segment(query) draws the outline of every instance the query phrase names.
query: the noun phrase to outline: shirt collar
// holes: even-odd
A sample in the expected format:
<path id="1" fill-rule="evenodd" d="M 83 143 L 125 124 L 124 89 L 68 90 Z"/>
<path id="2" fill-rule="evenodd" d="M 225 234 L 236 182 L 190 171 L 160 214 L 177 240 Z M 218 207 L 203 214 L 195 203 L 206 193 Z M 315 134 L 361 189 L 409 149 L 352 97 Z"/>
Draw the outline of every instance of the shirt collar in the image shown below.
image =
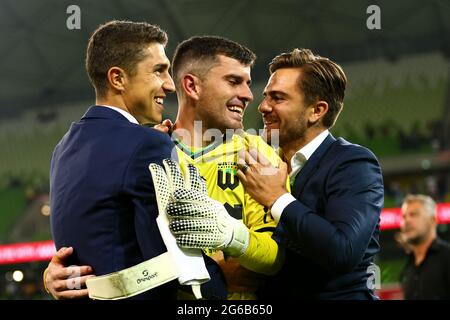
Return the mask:
<path id="1" fill-rule="evenodd" d="M 310 142 L 295 153 L 291 160 L 291 164 L 292 170 L 293 172 L 305 163 L 312 155 L 326 138 L 328 136 L 329 132 L 328 130 L 325 130 L 322 132 Z"/>
<path id="2" fill-rule="evenodd" d="M 122 109 L 113 106 L 105 105 L 101 105 L 101 106 L 109 108 L 118 112 L 124 116 L 128 120 L 132 123 L 139 124 L 135 117 L 126 111 Z"/>
<path id="3" fill-rule="evenodd" d="M 443 243 L 445 243 L 443 240 L 438 237 L 436 237 L 432 242 L 429 247 L 426 253 L 425 258 L 431 253 L 438 252 L 442 249 Z M 411 263 L 414 264 L 415 258 L 415 256 L 413 252 L 412 251 L 408 253 L 409 258 Z M 422 261 L 421 266 L 423 263 Z"/>
<path id="4" fill-rule="evenodd" d="M 438 251 L 442 248 L 443 240 L 438 237 L 436 237 L 431 244 L 429 248 L 429 251 Z"/>

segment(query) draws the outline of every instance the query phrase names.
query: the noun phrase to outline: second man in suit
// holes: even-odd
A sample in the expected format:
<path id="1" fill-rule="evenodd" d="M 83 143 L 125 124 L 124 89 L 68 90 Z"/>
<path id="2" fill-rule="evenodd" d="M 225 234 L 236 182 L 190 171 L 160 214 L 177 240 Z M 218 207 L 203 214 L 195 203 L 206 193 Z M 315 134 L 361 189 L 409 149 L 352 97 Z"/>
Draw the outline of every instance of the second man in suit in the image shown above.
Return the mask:
<path id="1" fill-rule="evenodd" d="M 315 55 L 308 49 L 296 49 L 291 52 L 282 54 L 274 58 L 270 65 L 271 76 L 263 93 L 264 98 L 258 109 L 263 115 L 265 129 L 270 140 L 279 133 L 280 154 L 285 162 L 278 168 L 271 168 L 272 175 L 265 174 L 270 164 L 255 152 L 247 152 L 241 161 L 242 165 L 238 175 L 249 193 L 260 203 L 270 208 L 273 216 L 278 224 L 273 236 L 279 245 L 286 248 L 285 262 L 280 272 L 270 282 L 264 296 L 274 298 L 297 299 L 375 299 L 373 280 L 376 267 L 373 263 L 374 256 L 379 250 L 379 222 L 383 199 L 383 182 L 380 166 L 374 154 L 364 147 L 350 143 L 341 138 L 335 138 L 329 133 L 343 107 L 344 95 L 347 79 L 341 67 L 329 59 Z M 285 183 L 288 171 L 292 185 L 292 195 L 286 191 Z"/>

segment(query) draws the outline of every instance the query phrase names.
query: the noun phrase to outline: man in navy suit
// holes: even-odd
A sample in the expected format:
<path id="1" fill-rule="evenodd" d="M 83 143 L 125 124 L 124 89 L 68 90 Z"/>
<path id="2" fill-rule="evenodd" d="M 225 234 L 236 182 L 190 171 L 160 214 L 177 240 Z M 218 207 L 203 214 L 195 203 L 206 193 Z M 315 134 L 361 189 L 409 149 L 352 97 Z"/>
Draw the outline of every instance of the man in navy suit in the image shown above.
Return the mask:
<path id="1" fill-rule="evenodd" d="M 173 145 L 168 135 L 154 129 L 140 125 L 146 123 L 160 123 L 166 95 L 175 90 L 173 81 L 169 73 L 170 63 L 164 51 L 167 40 L 167 34 L 156 26 L 146 23 L 137 23 L 125 21 L 113 21 L 99 27 L 90 38 L 87 50 L 86 66 L 89 77 L 96 93 L 96 105 L 89 108 L 81 119 L 73 124 L 55 148 L 51 161 L 50 182 L 51 228 L 57 249 L 68 246 L 73 247 L 73 254 L 67 259 L 67 264 L 91 265 L 98 276 L 127 268 L 157 256 L 167 251 L 156 223 L 158 213 L 155 192 L 148 168 L 149 163 L 162 163 L 163 158 L 170 158 Z M 175 297 L 175 281 L 160 286 L 136 297 L 163 299 Z M 80 296 L 87 294 L 85 289 L 78 292 Z"/>
<path id="2" fill-rule="evenodd" d="M 298 299 L 377 299 L 374 293 L 374 256 L 379 250 L 379 221 L 383 200 L 383 183 L 381 170 L 378 161 L 371 151 L 361 146 L 350 143 L 341 138 L 335 138 L 329 133 L 343 107 L 344 93 L 347 80 L 341 67 L 329 59 L 315 55 L 308 49 L 296 49 L 291 52 L 282 54 L 274 58 L 270 65 L 271 76 L 264 91 L 264 99 L 258 108 L 263 116 L 265 129 L 269 140 L 278 135 L 281 155 L 284 161 L 278 168 L 271 168 L 268 162 L 252 150 L 243 156 L 238 174 L 249 193 L 258 201 L 271 209 L 272 214 L 278 225 L 272 237 L 286 250 L 285 263 L 280 272 L 269 282 L 263 295 L 267 298 Z M 289 171 L 292 195 L 285 190 L 285 183 Z"/>

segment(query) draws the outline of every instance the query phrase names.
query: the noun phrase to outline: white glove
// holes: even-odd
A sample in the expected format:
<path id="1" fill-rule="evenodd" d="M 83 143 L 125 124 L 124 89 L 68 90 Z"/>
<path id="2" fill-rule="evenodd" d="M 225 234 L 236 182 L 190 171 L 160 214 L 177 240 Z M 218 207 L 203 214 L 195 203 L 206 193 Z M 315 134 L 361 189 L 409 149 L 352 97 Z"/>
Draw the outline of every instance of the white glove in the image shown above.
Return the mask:
<path id="1" fill-rule="evenodd" d="M 205 184 L 194 166 L 188 165 L 191 179 L 191 184 L 198 185 L 202 185 L 202 187 L 189 189 L 181 188 L 174 191 L 167 207 L 167 213 L 170 217 L 170 222 L 169 227 L 177 242 L 180 247 L 189 248 L 216 249 L 222 250 L 230 256 L 238 257 L 244 253 L 249 243 L 249 232 L 247 228 L 241 221 L 231 217 L 223 205 L 219 202 L 209 197 L 207 193 Z"/>
<path id="2" fill-rule="evenodd" d="M 149 169 L 151 173 L 156 195 L 159 214 L 157 221 L 158 227 L 164 242 L 168 250 L 171 254 L 180 274 L 178 279 L 181 285 L 192 285 L 194 294 L 197 298 L 201 297 L 200 289 L 199 285 L 210 280 L 209 274 L 204 262 L 201 250 L 195 249 L 185 249 L 181 250 L 178 246 L 175 239 L 169 229 L 169 220 L 166 214 L 166 208 L 174 190 L 182 188 L 186 190 L 192 189 L 192 191 L 197 190 L 205 191 L 204 185 L 199 185 L 189 176 L 184 180 L 177 164 L 173 161 L 169 159 L 164 159 L 163 163 L 165 170 L 160 166 L 156 164 L 150 164 Z"/>

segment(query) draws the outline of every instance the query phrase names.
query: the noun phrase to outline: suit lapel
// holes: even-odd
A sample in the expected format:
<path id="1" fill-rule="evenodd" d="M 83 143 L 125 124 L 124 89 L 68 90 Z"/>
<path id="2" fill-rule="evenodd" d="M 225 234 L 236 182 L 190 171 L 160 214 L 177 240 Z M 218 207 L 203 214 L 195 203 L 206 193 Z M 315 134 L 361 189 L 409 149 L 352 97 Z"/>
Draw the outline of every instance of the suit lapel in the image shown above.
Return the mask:
<path id="1" fill-rule="evenodd" d="M 300 195 L 306 183 L 309 179 L 312 174 L 319 168 L 320 162 L 323 157 L 328 150 L 331 146 L 336 140 L 330 133 L 324 141 L 323 141 L 306 162 L 304 166 L 297 175 L 295 179 L 294 185 L 292 189 L 292 193 L 295 198 L 299 198 Z"/>

